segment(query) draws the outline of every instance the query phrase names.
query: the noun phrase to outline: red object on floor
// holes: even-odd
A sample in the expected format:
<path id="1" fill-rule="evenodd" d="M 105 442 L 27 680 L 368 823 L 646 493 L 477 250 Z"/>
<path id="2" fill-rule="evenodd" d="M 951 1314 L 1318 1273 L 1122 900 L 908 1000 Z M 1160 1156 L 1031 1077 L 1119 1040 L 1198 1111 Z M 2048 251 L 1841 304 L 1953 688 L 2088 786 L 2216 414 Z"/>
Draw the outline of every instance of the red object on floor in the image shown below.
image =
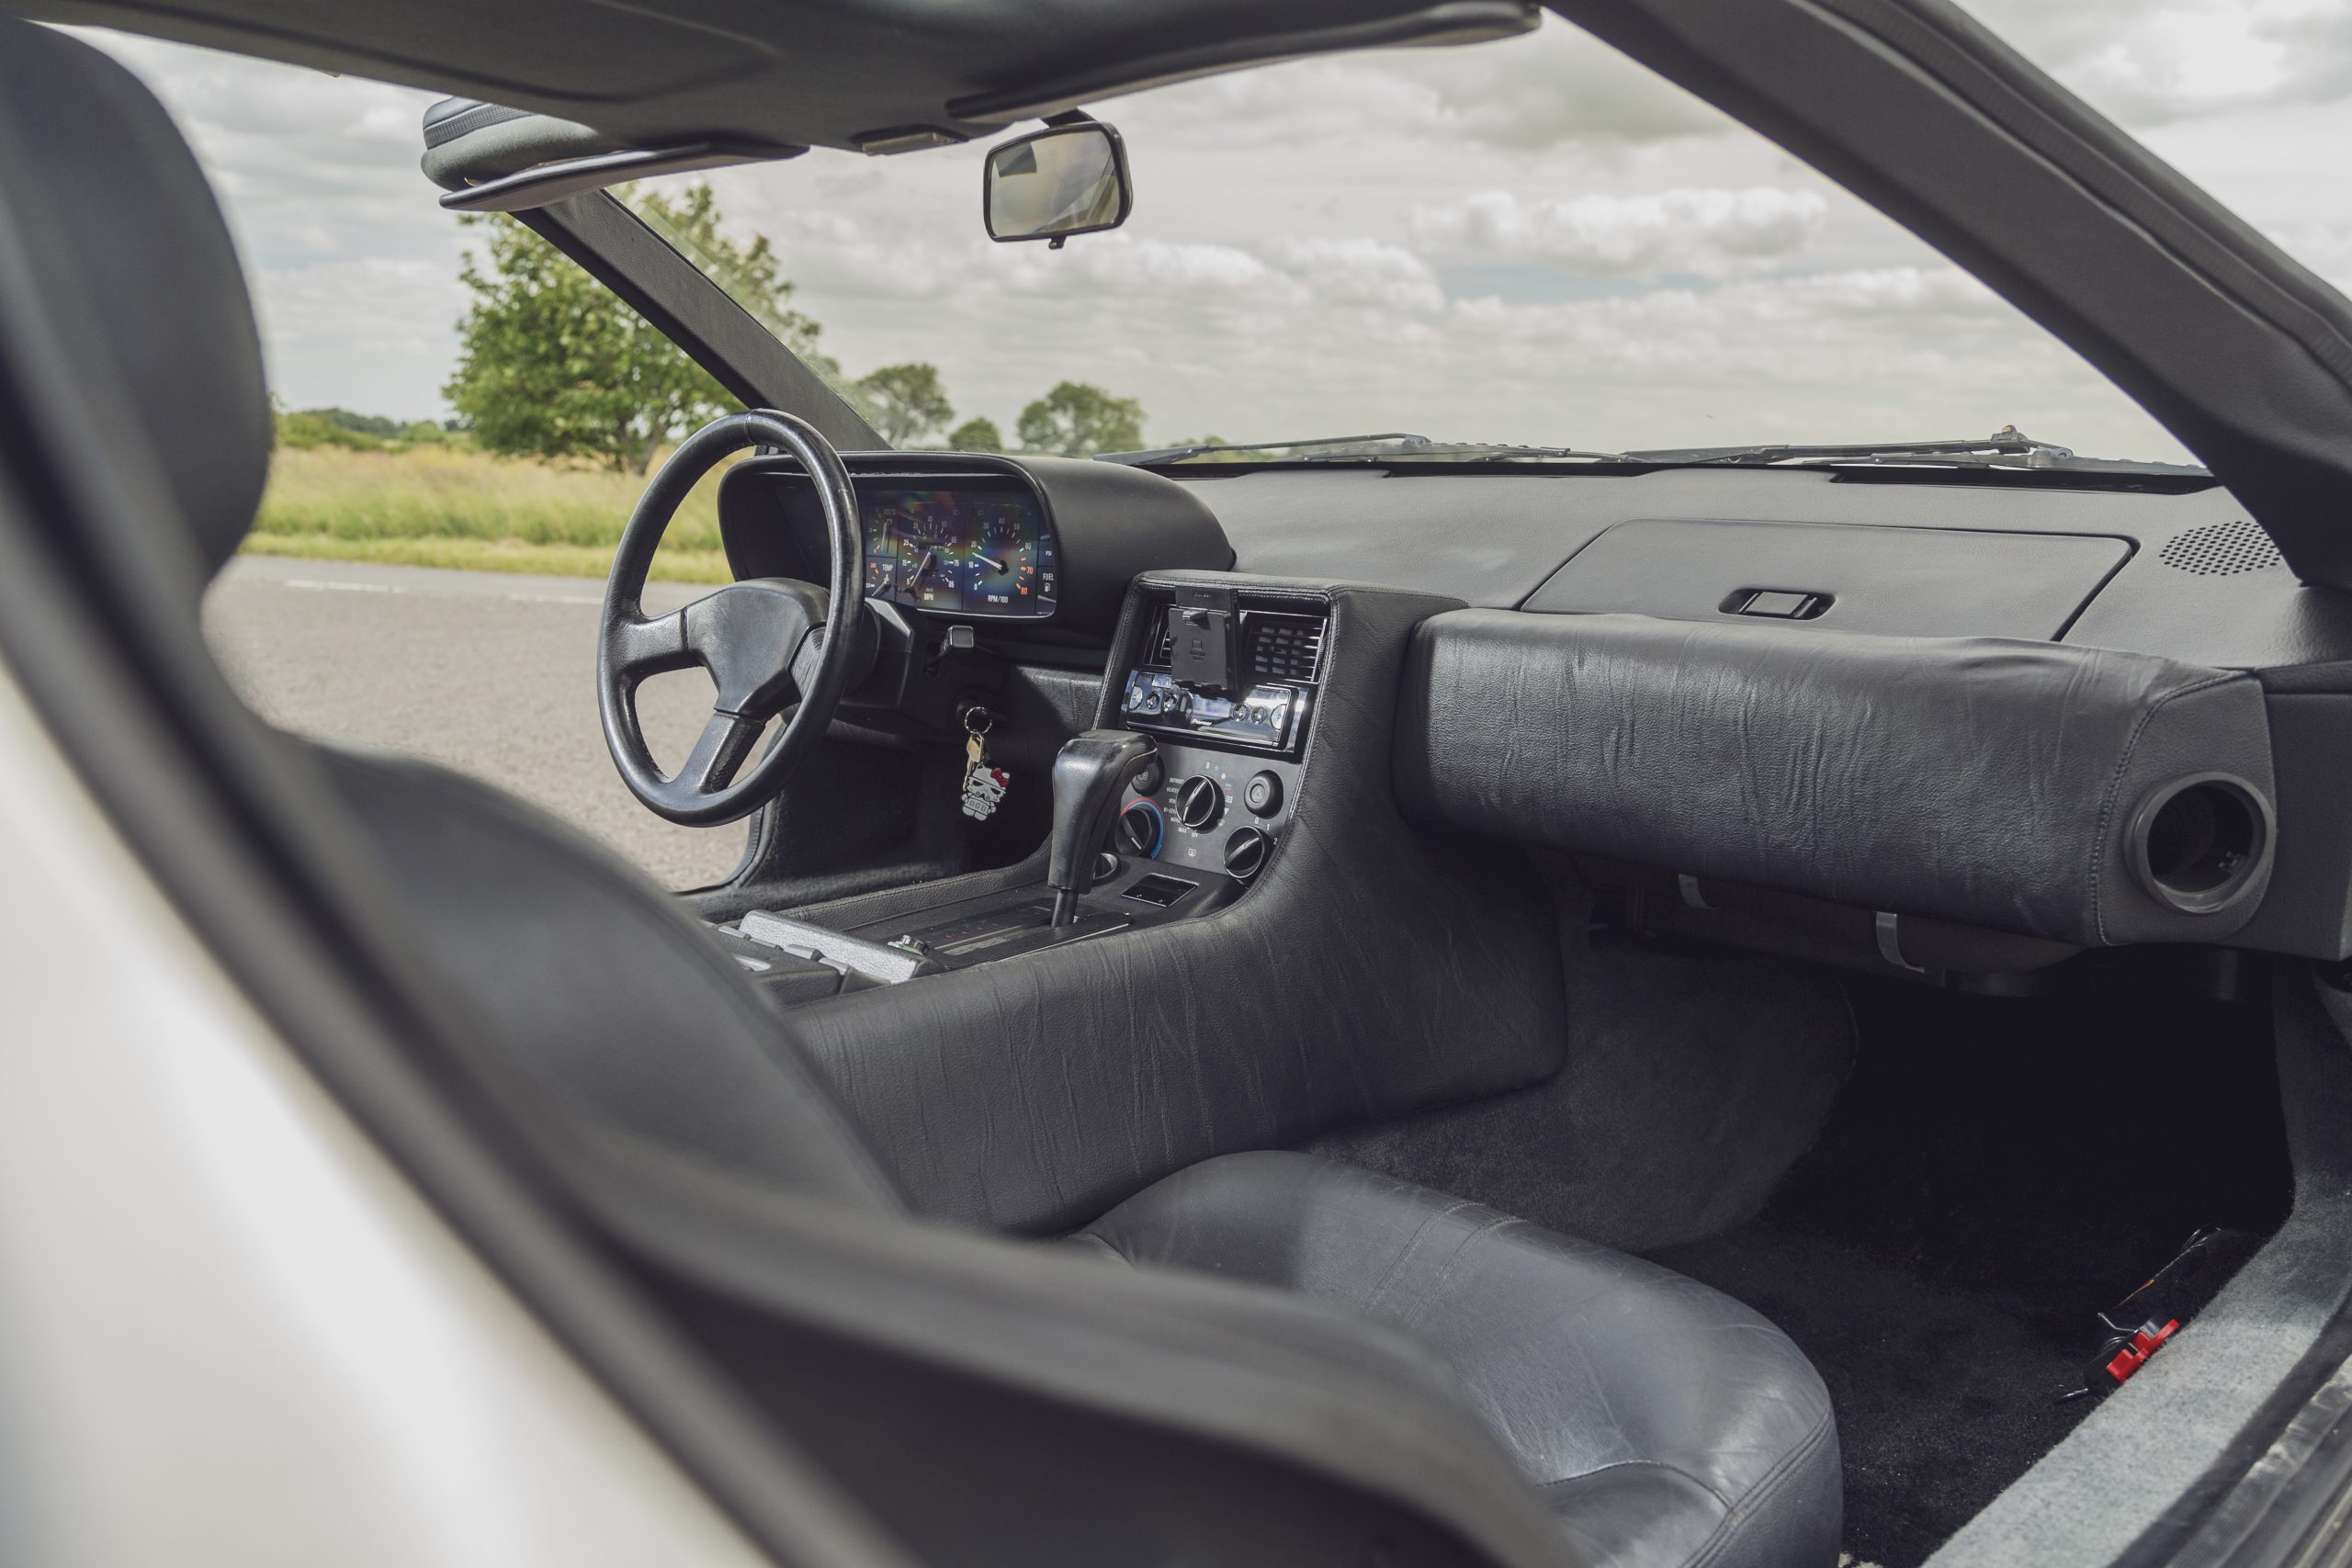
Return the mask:
<path id="1" fill-rule="evenodd" d="M 2130 1378 L 2181 1327 L 2178 1319 L 2166 1321 L 2160 1328 L 2149 1325 L 2135 1332 L 2131 1341 L 2107 1363 L 2105 1370 L 2119 1385 Z"/>

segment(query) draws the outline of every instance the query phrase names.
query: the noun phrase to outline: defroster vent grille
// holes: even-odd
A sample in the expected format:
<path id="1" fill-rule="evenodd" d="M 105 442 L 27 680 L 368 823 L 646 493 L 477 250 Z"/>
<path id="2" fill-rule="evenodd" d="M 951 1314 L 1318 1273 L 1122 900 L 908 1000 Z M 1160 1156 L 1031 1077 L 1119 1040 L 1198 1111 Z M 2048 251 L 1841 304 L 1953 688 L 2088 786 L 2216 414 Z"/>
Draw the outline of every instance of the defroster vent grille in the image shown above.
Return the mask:
<path id="1" fill-rule="evenodd" d="M 2249 520 L 2240 520 L 2192 527 L 2170 538 L 2162 547 L 2159 558 L 2166 565 L 2199 575 L 2230 575 L 2263 570 L 2281 563 L 2282 557 L 2266 532 Z"/>
<path id="2" fill-rule="evenodd" d="M 1251 680 L 1312 682 L 1318 678 L 1326 626 L 1325 618 L 1319 615 L 1252 611 L 1244 613 L 1242 636 L 1246 668 Z M 1165 613 L 1147 666 L 1166 669 L 1171 664 L 1178 609 L 1170 607 Z"/>

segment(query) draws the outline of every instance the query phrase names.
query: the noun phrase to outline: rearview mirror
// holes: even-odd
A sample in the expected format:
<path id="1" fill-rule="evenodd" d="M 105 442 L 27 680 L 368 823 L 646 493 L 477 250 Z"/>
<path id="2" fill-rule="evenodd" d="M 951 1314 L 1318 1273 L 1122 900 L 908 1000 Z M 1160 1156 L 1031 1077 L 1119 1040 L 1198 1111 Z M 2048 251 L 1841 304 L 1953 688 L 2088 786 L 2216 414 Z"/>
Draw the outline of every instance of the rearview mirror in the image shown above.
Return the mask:
<path id="1" fill-rule="evenodd" d="M 1132 209 L 1132 193 L 1123 141 L 1112 126 L 1090 120 L 1051 127 L 1001 144 L 990 152 L 985 167 L 984 218 L 990 238 L 1001 243 L 1045 239 L 1057 248 L 1070 235 L 1114 229 L 1125 221 Z"/>

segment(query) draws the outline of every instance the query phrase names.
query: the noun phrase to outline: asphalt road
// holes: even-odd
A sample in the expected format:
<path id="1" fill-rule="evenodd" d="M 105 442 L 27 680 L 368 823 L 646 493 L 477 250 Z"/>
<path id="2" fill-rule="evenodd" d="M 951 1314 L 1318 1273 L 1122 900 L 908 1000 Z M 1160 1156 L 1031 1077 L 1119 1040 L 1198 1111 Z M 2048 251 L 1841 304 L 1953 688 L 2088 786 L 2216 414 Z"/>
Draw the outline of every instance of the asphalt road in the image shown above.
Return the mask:
<path id="1" fill-rule="evenodd" d="M 676 827 L 651 815 L 627 792 L 602 742 L 594 688 L 594 632 L 603 583 L 585 580 L 240 557 L 212 587 L 204 610 L 207 637 L 239 691 L 269 721 L 297 732 L 414 752 L 473 773 L 537 802 L 610 844 L 673 888 L 707 885 L 733 868 L 743 846 L 743 825 L 701 829 Z M 674 766 L 708 716 L 709 681 L 696 670 L 650 681 L 639 694 L 639 712 L 659 761 Z M 655 583 L 645 595 L 648 611 L 659 615 L 711 591 L 706 587 Z"/>

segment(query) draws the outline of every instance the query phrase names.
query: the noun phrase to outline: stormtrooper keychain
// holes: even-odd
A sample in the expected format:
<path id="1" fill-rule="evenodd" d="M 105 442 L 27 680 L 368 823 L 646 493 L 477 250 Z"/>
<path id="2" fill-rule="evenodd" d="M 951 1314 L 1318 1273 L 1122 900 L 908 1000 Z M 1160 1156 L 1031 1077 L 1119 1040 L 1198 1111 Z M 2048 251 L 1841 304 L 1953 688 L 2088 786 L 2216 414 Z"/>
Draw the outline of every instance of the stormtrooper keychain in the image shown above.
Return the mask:
<path id="1" fill-rule="evenodd" d="M 977 821 L 985 821 L 1000 807 L 1010 787 L 1011 774 L 989 764 L 984 739 L 993 726 L 994 716 L 986 708 L 975 705 L 964 716 L 967 731 L 967 764 L 962 776 L 962 813 Z"/>

